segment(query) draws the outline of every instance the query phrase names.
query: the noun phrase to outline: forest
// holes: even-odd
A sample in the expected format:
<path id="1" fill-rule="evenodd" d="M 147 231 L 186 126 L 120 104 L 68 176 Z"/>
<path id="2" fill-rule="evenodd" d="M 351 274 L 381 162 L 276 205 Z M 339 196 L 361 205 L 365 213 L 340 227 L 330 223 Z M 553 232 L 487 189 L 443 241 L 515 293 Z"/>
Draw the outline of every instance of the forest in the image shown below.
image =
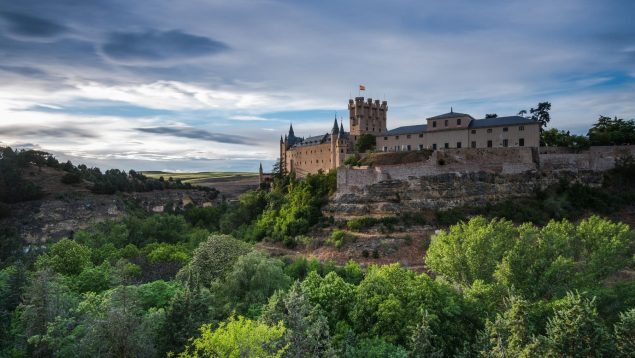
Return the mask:
<path id="1" fill-rule="evenodd" d="M 189 207 L 183 211 L 152 214 L 131 206 L 125 220 L 101 222 L 58 242 L 41 245 L 26 245 L 10 230 L 2 229 L 0 242 L 0 356 L 5 357 L 581 357 L 630 357 L 635 356 L 635 232 L 627 225 L 605 215 L 632 203 L 634 160 L 626 158 L 606 176 L 603 188 L 589 188 L 563 184 L 526 199 L 534 203 L 520 215 L 511 202 L 478 211 L 474 208 L 438 213 L 432 219 L 411 215 L 383 219 L 365 218 L 340 222 L 323 216 L 320 209 L 335 188 L 334 173 L 311 175 L 302 180 L 278 174 L 271 187 L 247 192 L 236 202 L 205 208 Z M 428 269 L 420 274 L 395 264 L 363 267 L 352 261 L 343 266 L 299 257 L 273 257 L 254 248 L 254 244 L 264 240 L 289 246 L 306 245 L 314 227 L 335 227 L 334 236 L 373 225 L 411 224 L 425 220 L 441 228 L 431 241 L 423 261 Z"/>

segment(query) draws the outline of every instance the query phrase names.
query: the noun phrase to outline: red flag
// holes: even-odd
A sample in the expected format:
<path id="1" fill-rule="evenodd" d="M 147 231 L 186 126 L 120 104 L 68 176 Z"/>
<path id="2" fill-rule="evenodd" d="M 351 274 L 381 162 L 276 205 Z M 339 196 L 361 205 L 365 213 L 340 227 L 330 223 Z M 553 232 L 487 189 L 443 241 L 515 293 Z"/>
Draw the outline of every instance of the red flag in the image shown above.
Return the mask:
<path id="1" fill-rule="evenodd" d="M 360 91 L 365 91 L 366 89 L 364 85 L 360 85 L 359 88 Z"/>

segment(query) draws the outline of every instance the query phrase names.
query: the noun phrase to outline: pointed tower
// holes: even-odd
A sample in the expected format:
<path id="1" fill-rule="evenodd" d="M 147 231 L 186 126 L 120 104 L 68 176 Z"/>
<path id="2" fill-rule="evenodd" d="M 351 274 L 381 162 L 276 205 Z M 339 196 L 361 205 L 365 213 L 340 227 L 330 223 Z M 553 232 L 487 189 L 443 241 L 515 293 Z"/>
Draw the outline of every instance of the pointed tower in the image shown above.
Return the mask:
<path id="1" fill-rule="evenodd" d="M 334 122 L 331 133 L 333 135 L 337 135 L 339 131 L 338 127 L 337 118 L 338 117 L 335 117 Z"/>
<path id="2" fill-rule="evenodd" d="M 259 168 L 259 182 L 261 185 L 264 181 L 264 175 L 261 161 L 260 163 Z"/>

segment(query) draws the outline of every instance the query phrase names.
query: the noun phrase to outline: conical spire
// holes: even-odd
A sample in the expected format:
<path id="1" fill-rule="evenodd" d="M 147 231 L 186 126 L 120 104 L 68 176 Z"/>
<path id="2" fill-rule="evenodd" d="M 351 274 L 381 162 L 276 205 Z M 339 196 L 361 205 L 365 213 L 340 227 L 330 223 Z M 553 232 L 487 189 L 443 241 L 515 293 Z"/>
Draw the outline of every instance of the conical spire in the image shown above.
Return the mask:
<path id="1" fill-rule="evenodd" d="M 339 132 L 337 120 L 337 119 L 335 116 L 334 123 L 332 130 L 332 134 L 338 134 Z"/>
<path id="2" fill-rule="evenodd" d="M 262 164 L 260 161 L 259 169 L 259 173 L 263 173 L 263 169 Z"/>
<path id="3" fill-rule="evenodd" d="M 293 124 L 290 124 L 289 135 L 289 137 L 294 137 L 295 135 L 294 136 L 294 131 L 292 125 Z"/>
<path id="4" fill-rule="evenodd" d="M 281 145 L 283 142 L 283 138 L 281 134 L 280 141 Z"/>
<path id="5" fill-rule="evenodd" d="M 344 134 L 342 133 L 344 133 L 343 122 L 344 121 L 340 120 L 340 133 Z"/>

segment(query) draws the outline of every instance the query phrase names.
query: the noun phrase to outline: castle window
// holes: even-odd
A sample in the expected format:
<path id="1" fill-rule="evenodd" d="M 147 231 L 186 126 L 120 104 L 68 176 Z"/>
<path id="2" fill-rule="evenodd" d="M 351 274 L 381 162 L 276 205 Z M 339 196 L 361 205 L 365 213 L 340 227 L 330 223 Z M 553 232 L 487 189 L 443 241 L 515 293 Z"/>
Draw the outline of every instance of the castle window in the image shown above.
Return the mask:
<path id="1" fill-rule="evenodd" d="M 410 151 L 411 149 L 411 145 L 407 145 L 407 151 Z"/>
<path id="2" fill-rule="evenodd" d="M 524 131 L 524 126 L 519 126 L 519 131 Z"/>
<path id="3" fill-rule="evenodd" d="M 387 138 L 385 135 L 384 140 L 388 140 L 388 136 Z"/>
<path id="4" fill-rule="evenodd" d="M 472 141 L 471 143 L 471 147 L 474 148 L 476 148 L 476 141 Z"/>
<path id="5" fill-rule="evenodd" d="M 476 134 L 476 130 L 471 130 L 471 134 Z"/>
<path id="6" fill-rule="evenodd" d="M 384 146 L 383 149 L 384 152 L 387 152 L 388 148 L 387 146 Z"/>
<path id="7" fill-rule="evenodd" d="M 449 147 L 449 143 L 444 143 L 444 148 L 448 149 Z"/>
<path id="8" fill-rule="evenodd" d="M 488 140 L 487 142 L 487 146 L 488 148 L 492 148 L 493 145 L 492 140 Z"/>
<path id="9" fill-rule="evenodd" d="M 457 121 L 457 125 L 461 125 L 461 118 L 458 118 Z"/>
<path id="10" fill-rule="evenodd" d="M 411 135 L 407 135 L 407 139 L 410 139 L 411 137 Z"/>
<path id="11" fill-rule="evenodd" d="M 423 137 L 423 133 L 420 133 L 419 136 L 419 138 L 422 138 Z"/>
<path id="12" fill-rule="evenodd" d="M 457 142 L 457 148 L 461 148 L 462 147 L 462 143 L 461 142 Z"/>
<path id="13" fill-rule="evenodd" d="M 419 150 L 423 150 L 424 148 L 423 144 L 419 144 L 418 147 Z"/>
<path id="14" fill-rule="evenodd" d="M 340 149 L 340 153 L 344 153 L 344 150 L 342 149 Z"/>
<path id="15" fill-rule="evenodd" d="M 504 127 L 503 130 L 503 132 L 508 132 L 508 128 L 506 127 Z"/>
<path id="16" fill-rule="evenodd" d="M 395 136 L 395 139 L 399 139 L 399 136 Z"/>
<path id="17" fill-rule="evenodd" d="M 436 127 L 437 125 L 436 121 L 433 121 L 432 123 L 433 127 Z"/>
<path id="18" fill-rule="evenodd" d="M 519 141 L 519 146 L 522 147 L 524 146 L 524 138 L 520 138 Z"/>
<path id="19" fill-rule="evenodd" d="M 504 139 L 503 142 L 503 147 L 508 147 L 508 139 Z"/>
<path id="20" fill-rule="evenodd" d="M 492 129 L 490 128 L 488 128 L 487 131 L 487 133 L 492 133 Z"/>
<path id="21" fill-rule="evenodd" d="M 448 127 L 448 120 L 445 120 L 444 123 L 445 127 Z"/>
<path id="22" fill-rule="evenodd" d="M 437 145 L 435 142 L 432 146 L 432 149 L 435 150 L 437 149 Z"/>

